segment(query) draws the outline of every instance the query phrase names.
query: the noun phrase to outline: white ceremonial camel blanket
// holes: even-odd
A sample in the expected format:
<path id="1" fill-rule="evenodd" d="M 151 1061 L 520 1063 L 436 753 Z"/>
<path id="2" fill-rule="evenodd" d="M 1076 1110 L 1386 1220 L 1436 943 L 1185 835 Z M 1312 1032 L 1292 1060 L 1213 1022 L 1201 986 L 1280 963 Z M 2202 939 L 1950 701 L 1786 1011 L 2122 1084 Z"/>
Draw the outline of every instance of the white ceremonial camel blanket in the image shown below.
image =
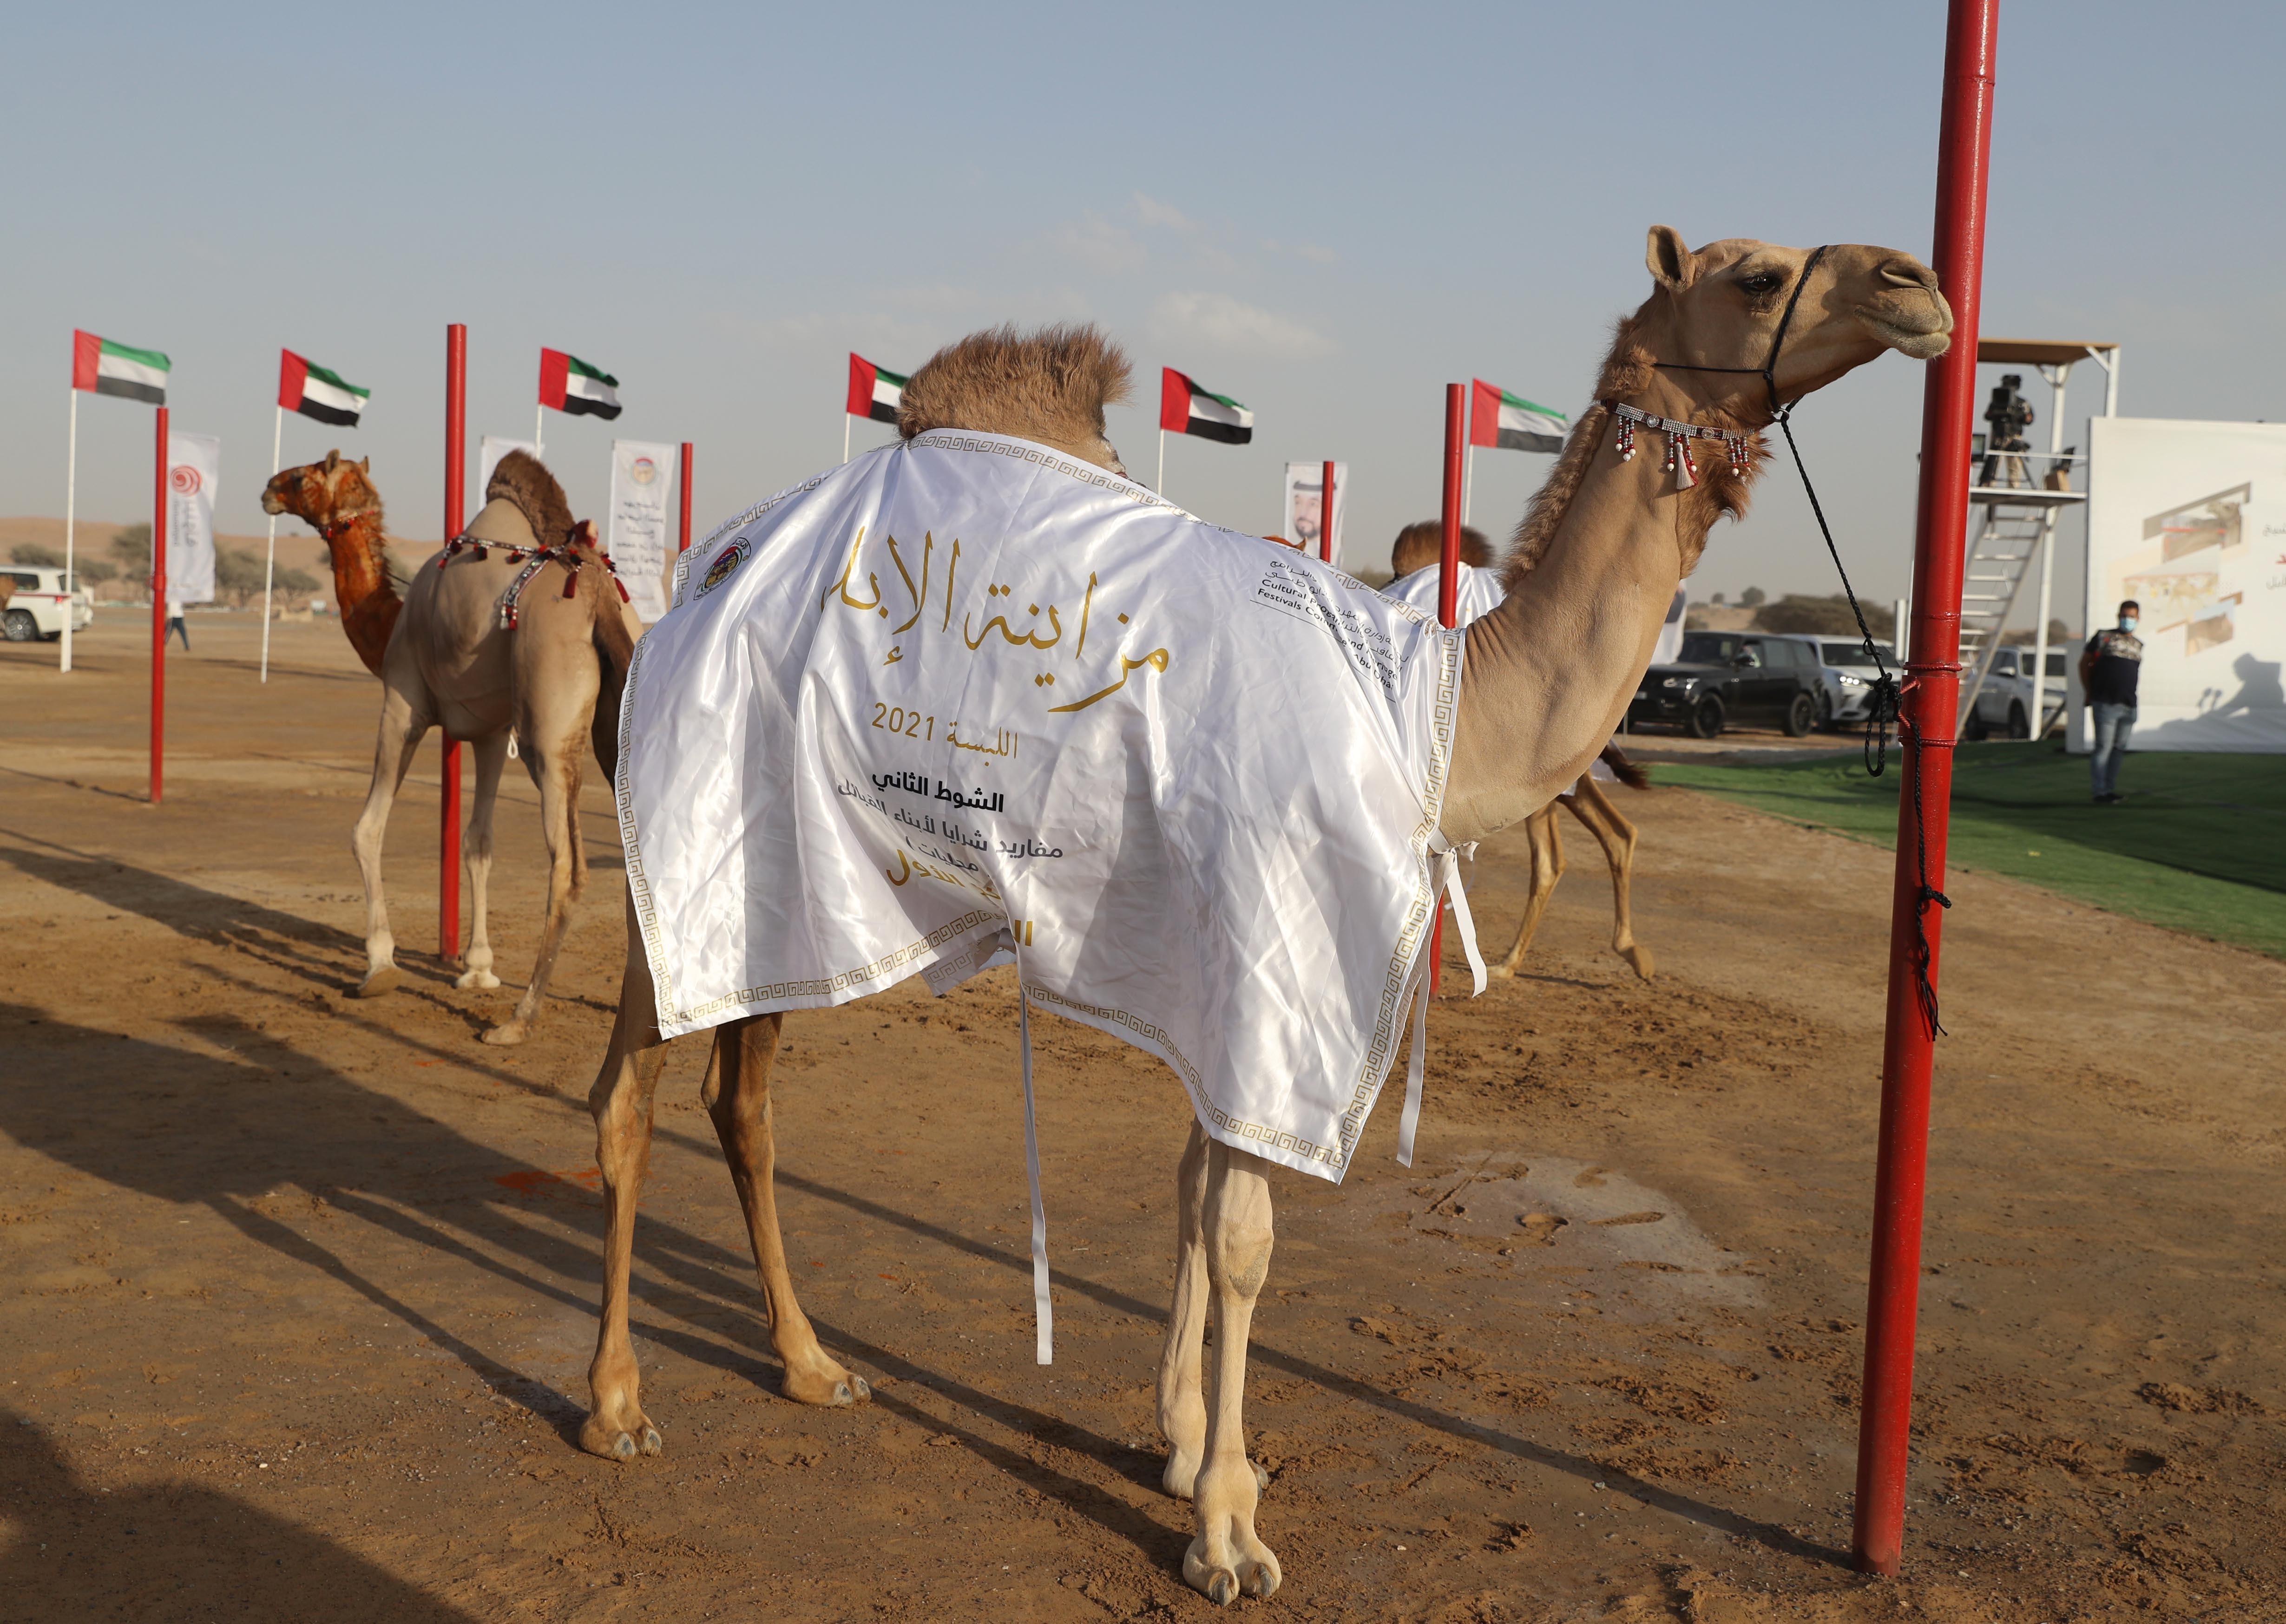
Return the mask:
<path id="1" fill-rule="evenodd" d="M 1463 562 L 1457 564 L 1455 626 L 1463 627 L 1498 606 L 1506 596 L 1499 570 L 1472 565 Z M 1438 615 L 1441 566 L 1433 564 L 1393 579 L 1382 589 L 1385 595 L 1416 608 L 1434 620 Z"/>
<path id="2" fill-rule="evenodd" d="M 1134 484 L 1028 441 L 942 430 L 867 455 L 756 506 L 682 558 L 669 613 L 642 637 L 625 687 L 617 795 L 635 908 L 667 1037 L 758 1013 L 840 1005 L 920 972 L 939 993 L 1013 951 L 1026 997 L 1158 1055 L 1181 1080 L 1207 1132 L 1301 1171 L 1339 1180 L 1399 1047 L 1450 855 L 1437 833 L 1462 660 L 1462 637 L 1326 565 L 1193 517 Z"/>

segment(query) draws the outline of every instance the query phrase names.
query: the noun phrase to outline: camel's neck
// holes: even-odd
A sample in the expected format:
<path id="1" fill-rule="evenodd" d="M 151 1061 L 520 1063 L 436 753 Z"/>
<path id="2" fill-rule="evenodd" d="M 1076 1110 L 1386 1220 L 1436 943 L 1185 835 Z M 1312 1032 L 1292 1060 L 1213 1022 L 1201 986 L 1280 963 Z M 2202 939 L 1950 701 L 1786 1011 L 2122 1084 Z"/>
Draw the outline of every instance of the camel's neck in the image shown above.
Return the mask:
<path id="1" fill-rule="evenodd" d="M 1458 844 L 1526 817 L 1571 784 L 1608 742 L 1636 689 L 1681 579 L 1694 566 L 1714 518 L 1744 510 L 1745 488 L 1711 442 L 1696 444 L 1699 485 L 1679 492 L 1675 474 L 1664 470 L 1665 438 L 1637 430 L 1633 460 L 1619 460 L 1610 413 L 1599 405 L 1586 413 L 1519 533 L 1502 604 L 1469 627 L 1461 706 L 1442 828 Z M 1760 417 L 1734 417 L 1649 366 L 1624 336 L 1603 378 L 1597 399 L 1620 399 L 1657 414 L 1715 427 L 1754 430 Z"/>
<path id="2" fill-rule="evenodd" d="M 367 667 L 377 672 L 401 601 L 386 568 L 382 511 L 377 506 L 319 526 L 331 556 L 336 600 L 352 644 Z"/>

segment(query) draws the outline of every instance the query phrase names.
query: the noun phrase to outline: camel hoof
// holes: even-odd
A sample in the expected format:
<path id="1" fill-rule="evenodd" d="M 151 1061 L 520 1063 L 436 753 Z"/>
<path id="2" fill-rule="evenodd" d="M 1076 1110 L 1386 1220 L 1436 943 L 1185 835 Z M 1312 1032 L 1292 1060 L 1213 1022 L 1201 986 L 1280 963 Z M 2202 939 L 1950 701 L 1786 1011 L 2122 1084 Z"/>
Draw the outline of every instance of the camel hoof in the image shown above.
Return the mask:
<path id="1" fill-rule="evenodd" d="M 519 1021 L 511 1021 L 488 1029 L 480 1035 L 480 1041 L 494 1046 L 516 1046 L 524 1041 L 527 1034 L 525 1024 Z"/>
<path id="2" fill-rule="evenodd" d="M 1504 964 L 1490 966 L 1487 971 L 1487 974 L 1490 979 L 1499 980 L 1512 979 L 1517 974 L 1517 967 Z"/>
<path id="3" fill-rule="evenodd" d="M 403 981 L 403 973 L 392 964 L 370 970 L 365 980 L 351 995 L 357 998 L 371 998 L 380 997 L 397 989 Z"/>
<path id="4" fill-rule="evenodd" d="M 456 978 L 453 984 L 456 989 L 463 990 L 496 989 L 501 984 L 499 979 L 488 970 L 471 968 Z"/>
<path id="5" fill-rule="evenodd" d="M 640 1445 L 641 1453 L 655 1456 L 663 1453 L 664 1442 L 662 1435 L 655 1426 L 646 1426 Z"/>
<path id="6" fill-rule="evenodd" d="M 1649 981 L 1654 979 L 1654 961 L 1651 950 L 1638 945 L 1620 950 L 1621 955 L 1643 981 Z"/>
<path id="7" fill-rule="evenodd" d="M 829 1377 L 813 1372 L 799 1375 L 790 1369 L 781 1385 L 782 1395 L 793 1401 L 822 1407 L 847 1407 L 871 1400 L 871 1385 L 861 1376 L 840 1371 Z"/>
<path id="8" fill-rule="evenodd" d="M 1214 1571 L 1203 1589 L 1209 1599 L 1218 1605 L 1226 1606 L 1234 1600 L 1239 1593 L 1238 1582 L 1235 1576 L 1226 1569 Z"/>

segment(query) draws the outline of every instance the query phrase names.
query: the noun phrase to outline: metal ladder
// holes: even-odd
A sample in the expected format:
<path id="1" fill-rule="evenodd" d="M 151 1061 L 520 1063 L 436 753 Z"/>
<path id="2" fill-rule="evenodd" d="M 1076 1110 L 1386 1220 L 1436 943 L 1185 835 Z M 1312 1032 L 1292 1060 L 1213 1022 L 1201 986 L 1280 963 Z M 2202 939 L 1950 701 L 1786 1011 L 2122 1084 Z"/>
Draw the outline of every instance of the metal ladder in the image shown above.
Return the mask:
<path id="1" fill-rule="evenodd" d="M 1964 729 L 2001 644 L 2001 634 L 2045 542 L 2052 538 L 2060 508 L 2057 504 L 1986 500 L 1983 504 L 1985 521 L 1971 548 L 1965 576 L 1960 627 L 1960 658 L 1965 670 L 1955 727 Z M 2040 706 L 2045 688 L 2035 682 L 2035 706 Z M 2036 736 L 2043 718 L 2035 716 L 2027 719 Z"/>

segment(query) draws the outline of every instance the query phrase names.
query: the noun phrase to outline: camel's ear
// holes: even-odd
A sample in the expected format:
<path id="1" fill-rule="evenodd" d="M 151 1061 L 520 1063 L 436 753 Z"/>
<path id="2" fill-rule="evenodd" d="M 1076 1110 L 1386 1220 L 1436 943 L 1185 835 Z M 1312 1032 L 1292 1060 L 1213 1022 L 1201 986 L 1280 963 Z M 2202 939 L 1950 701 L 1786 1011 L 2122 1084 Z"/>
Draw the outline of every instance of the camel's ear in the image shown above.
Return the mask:
<path id="1" fill-rule="evenodd" d="M 340 462 L 340 456 L 337 449 L 329 450 L 325 466 L 329 474 L 337 468 Z"/>
<path id="2" fill-rule="evenodd" d="M 1670 226 L 1654 225 L 1649 230 L 1647 246 L 1647 266 L 1656 281 L 1672 292 L 1679 293 L 1687 289 L 1696 280 L 1699 266 L 1680 234 Z"/>
<path id="3" fill-rule="evenodd" d="M 362 459 L 358 465 L 361 473 L 369 473 L 370 466 L 370 458 L 369 453 L 366 458 Z"/>

